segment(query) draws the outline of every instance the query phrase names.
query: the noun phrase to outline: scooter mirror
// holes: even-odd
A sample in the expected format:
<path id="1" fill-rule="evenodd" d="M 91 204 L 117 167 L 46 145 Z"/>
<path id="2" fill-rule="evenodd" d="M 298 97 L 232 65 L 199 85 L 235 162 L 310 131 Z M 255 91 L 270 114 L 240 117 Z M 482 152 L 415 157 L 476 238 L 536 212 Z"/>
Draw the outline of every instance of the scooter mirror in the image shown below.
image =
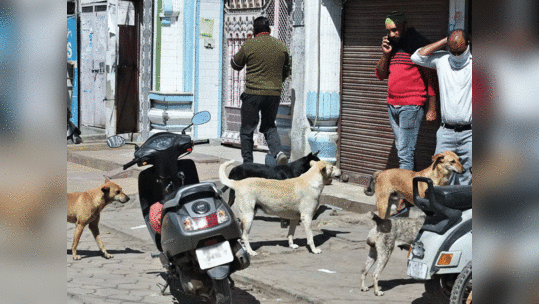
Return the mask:
<path id="1" fill-rule="evenodd" d="M 111 148 L 118 148 L 124 146 L 125 144 L 126 143 L 124 138 L 120 136 L 116 135 L 107 138 L 107 145 Z"/>
<path id="2" fill-rule="evenodd" d="M 193 117 L 191 121 L 193 125 L 199 125 L 204 124 L 211 120 L 211 114 L 207 111 L 197 112 Z"/>

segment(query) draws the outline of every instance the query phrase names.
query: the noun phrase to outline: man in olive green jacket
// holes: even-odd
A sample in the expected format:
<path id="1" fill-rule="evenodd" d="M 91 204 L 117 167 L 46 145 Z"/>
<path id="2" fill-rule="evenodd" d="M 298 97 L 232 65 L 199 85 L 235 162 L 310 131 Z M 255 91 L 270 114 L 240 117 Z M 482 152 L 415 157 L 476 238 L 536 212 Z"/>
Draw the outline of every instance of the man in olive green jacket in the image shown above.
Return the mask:
<path id="1" fill-rule="evenodd" d="M 242 99 L 240 136 L 241 142 L 241 152 L 244 163 L 253 163 L 253 134 L 259 122 L 259 113 L 261 113 L 261 119 L 260 132 L 264 134 L 267 143 L 272 157 L 276 158 L 277 164 L 284 164 L 288 161 L 283 151 L 275 123 L 281 96 L 283 82 L 290 74 L 290 60 L 288 51 L 284 43 L 270 36 L 270 28 L 268 19 L 264 17 L 259 17 L 254 20 L 253 38 L 248 39 L 231 61 L 232 68 L 239 71 L 246 67 L 246 83 L 244 91 L 240 98 Z"/>

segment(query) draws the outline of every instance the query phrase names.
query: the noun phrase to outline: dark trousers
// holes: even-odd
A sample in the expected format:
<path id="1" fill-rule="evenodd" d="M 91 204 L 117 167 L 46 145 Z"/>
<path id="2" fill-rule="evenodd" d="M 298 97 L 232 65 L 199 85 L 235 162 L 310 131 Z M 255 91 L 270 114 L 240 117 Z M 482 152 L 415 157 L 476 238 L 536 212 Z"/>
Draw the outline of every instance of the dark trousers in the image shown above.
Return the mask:
<path id="1" fill-rule="evenodd" d="M 264 134 L 271 156 L 275 158 L 278 153 L 282 150 L 280 139 L 275 123 L 280 100 L 280 96 L 274 96 L 252 95 L 243 93 L 241 96 L 242 101 L 240 137 L 241 141 L 241 152 L 244 163 L 253 163 L 253 148 L 254 144 L 253 137 L 254 132 L 259 122 L 259 112 L 261 115 L 261 122 L 259 131 Z"/>

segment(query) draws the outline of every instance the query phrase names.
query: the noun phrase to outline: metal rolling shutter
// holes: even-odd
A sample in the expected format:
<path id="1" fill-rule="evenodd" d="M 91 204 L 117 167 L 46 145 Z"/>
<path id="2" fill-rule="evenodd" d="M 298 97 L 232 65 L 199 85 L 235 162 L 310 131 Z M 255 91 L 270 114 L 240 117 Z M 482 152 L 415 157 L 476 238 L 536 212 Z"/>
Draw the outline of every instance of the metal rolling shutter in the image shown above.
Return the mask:
<path id="1" fill-rule="evenodd" d="M 348 176 L 350 182 L 366 185 L 374 171 L 398 167 L 397 153 L 394 144 L 394 136 L 388 120 L 387 105 L 387 80 L 381 82 L 375 77 L 374 70 L 381 55 L 381 41 L 386 32 L 384 25 L 384 18 L 391 11 L 398 10 L 404 13 L 408 20 L 408 26 L 413 26 L 432 42 L 447 36 L 448 12 L 448 0 L 439 0 L 431 1 L 347 0 L 343 12 L 343 44 L 341 85 L 342 98 L 341 109 L 339 151 L 339 162 L 341 170 Z M 439 122 L 428 125 L 424 123 L 420 131 L 416 151 L 416 166 L 419 171 L 429 165 L 435 148 L 435 135 Z"/>

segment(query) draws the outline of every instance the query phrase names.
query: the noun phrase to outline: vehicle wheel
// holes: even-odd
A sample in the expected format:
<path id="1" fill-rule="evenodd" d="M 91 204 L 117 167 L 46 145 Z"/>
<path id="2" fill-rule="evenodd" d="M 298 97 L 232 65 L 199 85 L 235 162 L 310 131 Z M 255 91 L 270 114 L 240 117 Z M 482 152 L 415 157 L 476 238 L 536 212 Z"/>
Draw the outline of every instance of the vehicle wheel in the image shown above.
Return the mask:
<path id="1" fill-rule="evenodd" d="M 451 299 L 450 304 L 469 304 L 467 301 L 469 296 L 471 302 L 472 284 L 472 262 L 469 262 L 457 278 L 451 294 Z"/>
<path id="2" fill-rule="evenodd" d="M 229 281 L 228 277 L 220 280 L 213 280 L 213 294 L 212 299 L 214 303 L 219 304 L 228 304 L 232 303 L 231 290 Z"/>
<path id="3" fill-rule="evenodd" d="M 436 304 L 447 304 L 450 300 L 451 293 L 454 280 L 452 276 L 444 275 L 434 275 L 431 280 L 425 282 L 425 288 L 427 296 L 430 301 L 429 303 Z"/>

